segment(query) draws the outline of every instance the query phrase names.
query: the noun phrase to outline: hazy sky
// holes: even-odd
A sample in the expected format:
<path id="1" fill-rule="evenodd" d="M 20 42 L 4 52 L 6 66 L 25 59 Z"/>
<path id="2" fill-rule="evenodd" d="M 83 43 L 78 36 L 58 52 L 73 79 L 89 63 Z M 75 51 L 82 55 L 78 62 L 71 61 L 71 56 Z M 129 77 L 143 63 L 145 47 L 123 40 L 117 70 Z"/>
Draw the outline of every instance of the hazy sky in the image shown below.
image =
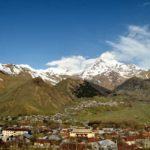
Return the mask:
<path id="1" fill-rule="evenodd" d="M 150 33 L 149 29 L 150 19 L 150 0 L 0 0 L 0 63 L 28 64 L 35 68 L 45 68 L 47 63 L 51 64 L 52 60 L 57 60 L 55 65 L 57 65 L 57 61 L 63 57 L 72 58 L 78 58 L 81 56 L 85 59 L 93 58 L 97 57 L 106 51 L 109 51 L 122 61 L 134 62 L 142 66 L 149 63 L 150 66 L 149 58 L 145 58 L 150 54 Z M 138 51 L 140 57 L 136 55 Z M 129 60 L 126 59 L 129 54 Z M 133 52 L 130 51 L 134 48 Z"/>

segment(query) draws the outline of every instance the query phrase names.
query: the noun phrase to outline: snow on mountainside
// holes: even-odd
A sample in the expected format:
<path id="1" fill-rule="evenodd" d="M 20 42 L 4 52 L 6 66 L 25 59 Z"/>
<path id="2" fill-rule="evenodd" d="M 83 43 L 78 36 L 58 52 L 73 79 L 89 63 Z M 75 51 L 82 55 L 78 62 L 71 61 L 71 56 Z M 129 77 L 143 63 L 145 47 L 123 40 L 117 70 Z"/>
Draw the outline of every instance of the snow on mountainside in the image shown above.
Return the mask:
<path id="1" fill-rule="evenodd" d="M 138 67 L 136 65 L 130 64 L 125 64 L 117 61 L 111 53 L 107 52 L 103 54 L 98 58 L 96 59 L 95 63 L 88 68 L 82 73 L 82 77 L 86 79 L 90 79 L 94 77 L 93 76 L 101 75 L 102 74 L 108 76 L 109 76 L 110 72 L 114 72 L 118 73 L 121 77 L 125 78 L 129 78 L 134 76 L 141 72 L 142 70 Z"/>
<path id="2" fill-rule="evenodd" d="M 19 75 L 21 73 L 27 73 L 33 78 L 40 77 L 45 81 L 49 81 L 53 84 L 56 84 L 60 80 L 58 75 L 56 75 L 51 71 L 47 69 L 45 70 L 37 70 L 32 68 L 28 65 L 21 64 L 21 65 L 5 64 L 0 64 L 0 71 L 1 71 L 7 74 L 15 76 Z"/>
<path id="3" fill-rule="evenodd" d="M 143 70 L 133 64 L 125 64 L 121 62 L 118 62 L 111 53 L 107 52 L 95 59 L 95 61 L 92 60 L 92 63 L 88 66 L 84 68 L 82 72 L 81 73 L 81 69 L 78 74 L 73 74 L 72 72 L 74 71 L 67 70 L 67 72 L 63 70 L 62 73 L 60 69 L 59 74 L 57 70 L 55 73 L 55 69 L 47 68 L 49 69 L 37 70 L 32 68 L 28 65 L 20 65 L 4 64 L 0 64 L 0 71 L 10 75 L 16 76 L 22 73 L 27 73 L 33 78 L 37 77 L 41 77 L 44 81 L 48 81 L 52 84 L 54 85 L 63 79 L 65 79 L 67 75 L 68 76 L 77 76 L 84 79 L 88 80 L 93 81 L 93 82 L 105 87 L 105 88 L 112 89 L 114 88 L 123 82 L 127 79 L 132 77 L 141 75 L 140 76 L 142 79 L 143 73 L 142 75 Z M 144 73 L 144 76 L 148 77 L 147 73 L 148 72 Z"/>
<path id="4" fill-rule="evenodd" d="M 103 54 L 98 58 L 97 58 L 93 64 L 84 71 L 83 70 L 82 77 L 84 79 L 89 80 L 96 84 L 100 85 L 108 89 L 112 90 L 117 87 L 117 86 L 121 84 L 126 80 L 134 76 L 136 76 L 142 72 L 142 69 L 133 64 L 125 64 L 121 62 L 118 62 L 111 53 L 107 52 Z"/>

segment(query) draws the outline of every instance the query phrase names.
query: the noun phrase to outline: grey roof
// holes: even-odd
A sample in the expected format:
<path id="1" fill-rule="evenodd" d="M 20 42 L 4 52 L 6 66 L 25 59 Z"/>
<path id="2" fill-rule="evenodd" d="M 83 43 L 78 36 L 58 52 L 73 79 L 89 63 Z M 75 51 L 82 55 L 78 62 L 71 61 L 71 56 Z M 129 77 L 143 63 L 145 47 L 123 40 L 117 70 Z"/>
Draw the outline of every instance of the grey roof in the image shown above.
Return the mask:
<path id="1" fill-rule="evenodd" d="M 115 143 L 113 141 L 109 140 L 104 140 L 97 142 L 101 145 L 105 146 L 114 145 Z"/>
<path id="2" fill-rule="evenodd" d="M 23 136 L 29 139 L 32 138 L 32 135 L 27 133 L 26 132 Z"/>
<path id="3" fill-rule="evenodd" d="M 62 140 L 60 139 L 62 138 L 57 135 L 51 135 L 50 137 L 49 135 L 49 140 L 55 140 L 57 141 Z"/>

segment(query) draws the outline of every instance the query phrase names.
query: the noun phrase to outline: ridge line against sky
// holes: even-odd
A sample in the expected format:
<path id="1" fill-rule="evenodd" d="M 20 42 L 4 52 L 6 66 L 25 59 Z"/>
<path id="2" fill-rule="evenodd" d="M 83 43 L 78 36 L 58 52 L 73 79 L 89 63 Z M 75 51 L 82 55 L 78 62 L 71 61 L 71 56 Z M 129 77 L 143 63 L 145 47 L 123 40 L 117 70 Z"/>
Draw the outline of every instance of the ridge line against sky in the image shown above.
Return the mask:
<path id="1" fill-rule="evenodd" d="M 45 1 L 37 0 L 6 0 L 8 1 L 2 0 L 0 3 L 0 63 L 24 64 L 28 64 L 34 68 L 40 68 L 44 69 L 48 67 L 44 63 L 49 62 L 49 67 L 56 67 L 60 69 L 65 66 L 65 62 L 67 59 L 73 62 L 75 67 L 88 65 L 99 56 L 107 51 L 117 60 L 128 63 L 134 63 L 141 67 L 150 68 L 149 53 L 150 46 L 149 45 L 150 40 L 149 35 L 150 31 L 148 26 L 150 22 L 150 0 L 128 0 L 124 1 L 116 0 L 115 1 L 109 0 L 101 0 L 103 1 L 95 0 L 94 1 L 88 0 L 63 0 L 65 1 L 57 0 L 43 0 Z"/>

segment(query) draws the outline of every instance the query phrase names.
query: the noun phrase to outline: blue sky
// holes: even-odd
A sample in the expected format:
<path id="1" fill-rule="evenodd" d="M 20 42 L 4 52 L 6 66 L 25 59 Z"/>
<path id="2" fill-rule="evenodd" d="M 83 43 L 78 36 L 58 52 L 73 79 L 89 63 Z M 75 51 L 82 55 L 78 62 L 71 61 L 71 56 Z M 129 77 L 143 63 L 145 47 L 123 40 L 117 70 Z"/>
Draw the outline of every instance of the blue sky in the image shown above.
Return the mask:
<path id="1" fill-rule="evenodd" d="M 88 58 L 93 58 L 98 56 L 107 50 L 117 48 L 111 43 L 105 41 L 112 41 L 114 43 L 119 41 L 118 46 L 121 42 L 120 35 L 124 35 L 129 31 L 129 26 L 134 25 L 140 27 L 146 26 L 150 24 L 150 0 L 0 0 L 0 63 L 28 64 L 35 68 L 45 68 L 47 63 L 61 58 L 62 57 L 68 57 L 78 55 Z M 148 33 L 147 29 L 145 29 Z"/>

